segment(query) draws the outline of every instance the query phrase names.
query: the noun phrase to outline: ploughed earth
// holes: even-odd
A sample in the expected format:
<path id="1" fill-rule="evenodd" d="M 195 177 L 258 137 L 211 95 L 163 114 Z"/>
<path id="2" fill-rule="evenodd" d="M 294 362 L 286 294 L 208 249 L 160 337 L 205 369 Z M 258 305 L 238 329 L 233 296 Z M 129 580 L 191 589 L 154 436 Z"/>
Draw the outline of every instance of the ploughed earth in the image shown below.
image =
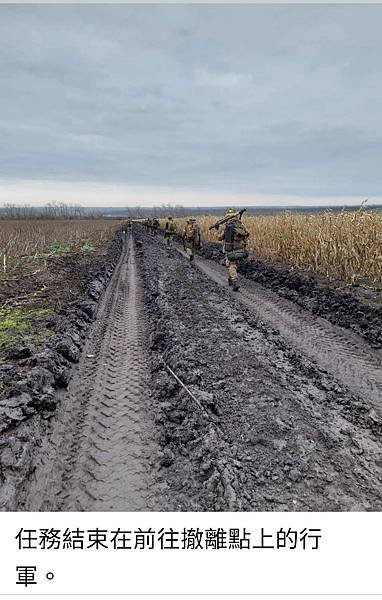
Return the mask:
<path id="1" fill-rule="evenodd" d="M 90 257 L 74 265 L 66 257 L 56 268 L 57 295 L 30 309 L 36 310 L 31 326 L 4 354 L 0 366 L 1 385 L 0 420 L 0 505 L 3 510 L 330 510 L 382 510 L 382 320 L 380 294 L 370 288 L 346 286 L 250 259 L 241 266 L 241 289 L 237 294 L 228 287 L 219 249 L 213 245 L 203 248 L 192 264 L 178 244 L 167 250 L 161 236 L 149 235 L 137 224 L 131 234 L 120 234 L 104 256 Z"/>

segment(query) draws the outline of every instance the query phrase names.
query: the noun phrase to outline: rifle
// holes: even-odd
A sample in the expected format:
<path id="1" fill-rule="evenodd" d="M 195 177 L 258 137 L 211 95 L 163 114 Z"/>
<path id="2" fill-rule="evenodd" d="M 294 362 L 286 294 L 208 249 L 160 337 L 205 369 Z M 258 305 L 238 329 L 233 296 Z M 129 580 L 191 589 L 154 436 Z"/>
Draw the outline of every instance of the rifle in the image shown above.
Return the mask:
<path id="1" fill-rule="evenodd" d="M 241 220 L 241 218 L 243 214 L 246 210 L 246 208 L 245 208 L 240 211 L 228 217 L 225 217 L 216 222 L 215 224 L 210 226 L 209 229 L 210 230 L 215 229 L 213 228 L 217 229 L 223 224 L 234 217 L 239 217 Z"/>

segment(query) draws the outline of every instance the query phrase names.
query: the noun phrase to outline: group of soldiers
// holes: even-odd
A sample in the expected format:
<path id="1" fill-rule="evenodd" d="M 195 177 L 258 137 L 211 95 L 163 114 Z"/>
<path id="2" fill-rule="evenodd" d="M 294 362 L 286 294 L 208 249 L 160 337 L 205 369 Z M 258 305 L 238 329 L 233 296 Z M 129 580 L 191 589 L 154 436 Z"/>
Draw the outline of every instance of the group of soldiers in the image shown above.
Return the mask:
<path id="1" fill-rule="evenodd" d="M 243 211 L 238 212 L 230 208 L 226 210 L 224 217 L 215 223 L 210 229 L 216 229 L 219 233 L 217 239 L 223 242 L 223 249 L 225 257 L 225 264 L 228 270 L 228 283 L 235 292 L 239 290 L 237 267 L 240 260 L 247 257 L 247 252 L 246 247 L 249 234 L 241 219 Z M 200 227 L 195 217 L 189 217 L 181 234 L 184 247 L 191 262 L 194 260 L 195 253 L 201 248 L 201 238 Z M 164 231 L 164 236 L 168 249 L 172 245 L 174 236 L 178 233 L 173 219 L 170 215 L 166 221 Z M 151 219 L 147 218 L 144 223 L 147 231 L 153 233 L 154 235 L 158 233 L 160 226 L 158 219 Z M 222 230 L 219 232 L 221 226 L 223 226 Z"/>
<path id="2" fill-rule="evenodd" d="M 144 226 L 146 227 L 146 231 L 155 235 L 159 232 L 160 227 L 160 223 L 158 219 L 156 218 L 146 218 L 144 222 Z"/>

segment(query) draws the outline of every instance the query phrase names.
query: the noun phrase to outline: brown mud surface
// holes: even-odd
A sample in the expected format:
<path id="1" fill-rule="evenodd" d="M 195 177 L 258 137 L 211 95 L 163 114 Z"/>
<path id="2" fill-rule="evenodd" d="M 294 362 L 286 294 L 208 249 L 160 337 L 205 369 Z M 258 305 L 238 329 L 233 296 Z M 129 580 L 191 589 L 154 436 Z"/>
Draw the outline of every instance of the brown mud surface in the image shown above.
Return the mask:
<path id="1" fill-rule="evenodd" d="M 240 297 L 221 285 L 219 269 L 205 274 L 199 260 L 192 266 L 177 249 L 166 250 L 160 242 L 140 232 L 143 243 L 140 265 L 145 281 L 147 313 L 150 317 L 152 349 L 154 397 L 157 426 L 161 430 L 162 462 L 168 485 L 167 506 L 174 510 L 382 510 L 382 418 L 377 396 L 370 402 L 365 395 L 358 395 L 294 347 L 273 327 L 259 318 L 256 302 L 244 307 Z M 168 365 L 188 387 L 202 405 L 203 411 L 177 383 L 167 370 Z M 300 330 L 311 317 L 310 312 L 300 311 Z M 328 343 L 326 351 L 329 355 L 339 350 Z M 359 339 L 361 357 L 366 350 Z M 331 338 L 335 338 L 339 330 L 333 329 Z"/>
<path id="2" fill-rule="evenodd" d="M 251 257 L 240 264 L 239 270 L 245 277 L 274 291 L 280 296 L 292 301 L 313 314 L 321 316 L 332 323 L 341 327 L 350 329 L 362 337 L 375 348 L 382 348 L 382 292 L 381 288 L 363 285 L 349 285 L 337 280 L 332 280 L 308 271 L 302 271 L 283 264 L 274 265 Z M 219 263 L 223 259 L 223 255 L 220 244 L 208 244 L 201 249 L 200 255 Z"/>
<path id="3" fill-rule="evenodd" d="M 50 421 L 55 417 L 57 407 L 60 403 L 60 390 L 66 387 L 70 379 L 73 364 L 78 363 L 90 324 L 95 320 L 98 302 L 119 259 L 122 245 L 121 237 L 117 236 L 109 245 L 102 255 L 67 257 L 53 260 L 47 271 L 17 283 L 17 291 L 23 290 L 27 298 L 33 298 L 33 290 L 45 288 L 43 297 L 35 300 L 34 308 L 53 309 L 48 317 L 40 317 L 32 321 L 32 326 L 15 347 L 15 352 L 9 357 L 9 350 L 3 352 L 0 367 L 0 510 L 16 510 L 20 505 L 20 494 L 25 482 L 34 470 L 40 445 L 46 436 Z M 11 286 L 8 290 L 8 306 L 15 307 L 17 300 L 16 288 Z M 49 331 L 42 344 L 35 344 L 41 327 L 46 327 L 49 320 Z"/>
<path id="4" fill-rule="evenodd" d="M 156 456 L 157 446 L 149 406 L 150 388 L 149 365 L 144 343 L 146 336 L 140 285 L 136 273 L 134 245 L 131 238 L 123 247 L 122 255 L 98 311 L 97 320 L 92 330 L 76 371 L 66 393 L 62 395 L 59 411 L 54 421 L 41 453 L 41 462 L 37 466 L 25 503 L 26 510 L 155 510 L 157 506 L 151 487 L 150 475 L 158 461 Z"/>
<path id="5" fill-rule="evenodd" d="M 107 266 L 113 248 L 100 249 L 96 254 L 68 254 L 47 259 L 46 268 L 18 277 L 14 276 L 0 279 L 0 312 L 0 319 L 8 313 L 16 312 L 16 326 L 18 316 L 28 318 L 28 331 L 15 331 L 15 340 L 12 344 L 12 331 L 10 335 L 10 343 L 0 348 L 0 400 L 13 392 L 9 387 L 14 379 L 19 380 L 24 372 L 28 372 L 35 361 L 35 356 L 45 348 L 50 337 L 56 332 L 63 330 L 71 313 L 75 312 L 80 299 L 88 296 L 89 286 L 97 280 Z"/>
<path id="6" fill-rule="evenodd" d="M 254 281 L 244 277 L 239 295 L 227 288 L 225 269 L 216 261 L 198 257 L 192 265 L 178 246 L 167 251 L 161 238 L 149 235 L 137 225 L 131 239 L 120 236 L 112 246 L 103 268 L 87 285 L 49 342 L 25 379 L 3 405 L 3 433 L 0 438 L 0 507 L 7 510 L 382 510 L 382 392 L 381 353 L 353 331 L 338 326 Z M 192 398 L 171 373 L 170 369 L 190 390 Z"/>

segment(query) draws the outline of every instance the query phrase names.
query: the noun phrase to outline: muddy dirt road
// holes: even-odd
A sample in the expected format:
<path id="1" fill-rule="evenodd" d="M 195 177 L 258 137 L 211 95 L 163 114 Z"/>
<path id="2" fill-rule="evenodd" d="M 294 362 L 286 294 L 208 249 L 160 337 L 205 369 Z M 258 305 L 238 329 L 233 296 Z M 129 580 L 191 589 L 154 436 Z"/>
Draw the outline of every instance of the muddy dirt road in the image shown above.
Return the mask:
<path id="1" fill-rule="evenodd" d="M 226 285 L 224 268 L 199 256 L 192 266 L 179 248 L 165 249 L 162 239 L 149 236 L 139 227 L 126 242 L 119 263 L 106 292 L 81 359 L 67 392 L 62 393 L 61 403 L 39 455 L 33 479 L 26 485 L 23 507 L 29 510 L 382 510 L 382 380 L 380 355 L 354 334 L 330 324 L 260 286 L 245 280 L 240 293 L 235 295 Z M 188 386 L 196 401 L 179 385 L 169 368 Z"/>
<path id="2" fill-rule="evenodd" d="M 149 368 L 147 352 L 143 342 L 146 336 L 140 285 L 137 277 L 133 242 L 130 238 L 125 244 L 120 261 L 106 292 L 95 324 L 77 370 L 67 392 L 63 394 L 60 410 L 55 419 L 47 442 L 41 453 L 42 466 L 37 469 L 26 504 L 27 510 L 158 510 L 150 488 L 150 478 L 158 448 L 149 405 Z"/>
<path id="3" fill-rule="evenodd" d="M 290 301 L 280 297 L 274 292 L 246 279 L 241 280 L 241 292 L 238 299 L 245 306 L 256 311 L 257 315 L 267 323 L 276 328 L 292 345 L 314 361 L 353 391 L 367 398 L 378 406 L 382 407 L 382 352 L 373 350 L 363 339 L 353 333 L 331 324 L 327 320 L 311 314 Z M 226 270 L 224 266 L 218 265 L 200 257 L 196 257 L 195 264 L 200 270 L 219 285 L 226 286 Z M 186 253 L 179 249 L 181 254 L 186 258 Z"/>

